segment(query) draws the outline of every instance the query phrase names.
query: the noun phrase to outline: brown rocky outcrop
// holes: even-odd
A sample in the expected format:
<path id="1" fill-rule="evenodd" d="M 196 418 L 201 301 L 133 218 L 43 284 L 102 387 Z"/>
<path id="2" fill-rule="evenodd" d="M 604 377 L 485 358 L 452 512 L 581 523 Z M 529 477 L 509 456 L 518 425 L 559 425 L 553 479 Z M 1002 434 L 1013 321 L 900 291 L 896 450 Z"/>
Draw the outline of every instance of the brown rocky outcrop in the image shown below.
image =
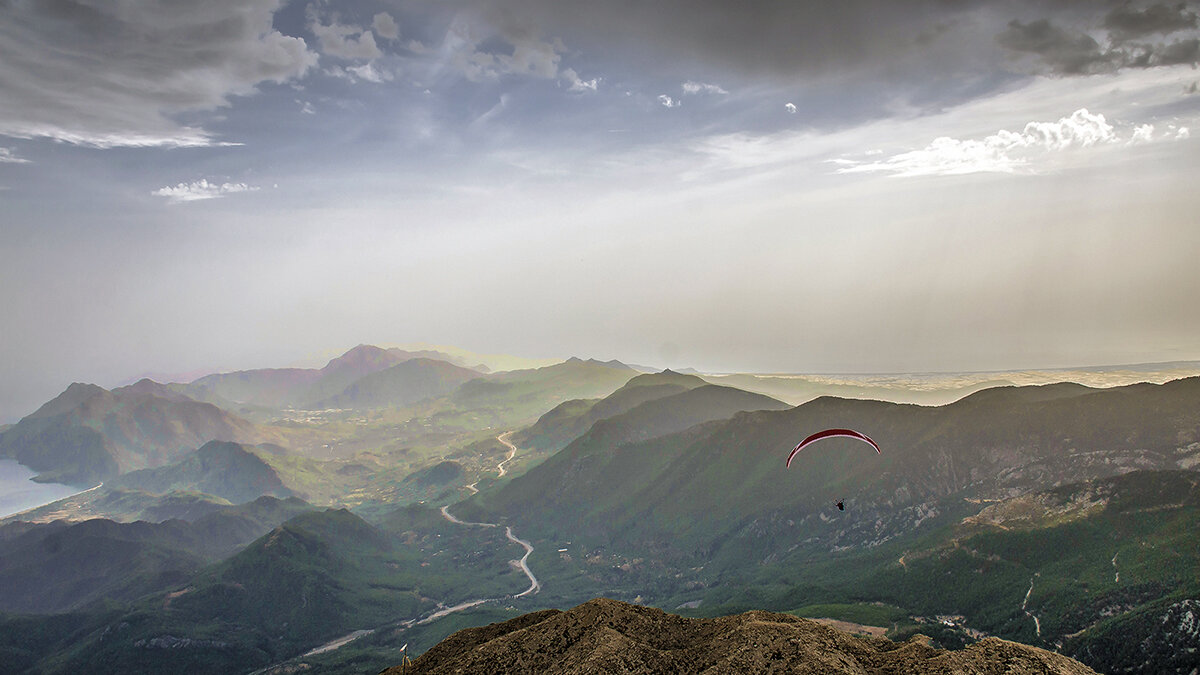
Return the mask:
<path id="1" fill-rule="evenodd" d="M 846 674 L 1095 675 L 1090 668 L 1059 654 L 994 638 L 985 639 L 960 651 L 934 650 L 919 636 L 899 644 L 883 638 L 859 637 L 792 615 L 760 611 L 709 619 L 688 619 L 655 609 L 597 598 L 567 611 L 543 610 L 500 623 L 458 631 L 408 665 L 386 669 L 382 675 L 424 675 L 462 673 L 614 674 L 619 673 L 751 673 Z"/>

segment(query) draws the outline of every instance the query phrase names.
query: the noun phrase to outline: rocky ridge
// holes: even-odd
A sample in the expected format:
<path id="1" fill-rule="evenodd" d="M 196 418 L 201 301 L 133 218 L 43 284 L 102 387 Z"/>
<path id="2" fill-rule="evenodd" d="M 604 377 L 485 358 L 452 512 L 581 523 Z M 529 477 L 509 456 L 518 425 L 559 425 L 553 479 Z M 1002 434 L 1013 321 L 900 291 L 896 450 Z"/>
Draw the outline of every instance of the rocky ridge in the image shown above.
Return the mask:
<path id="1" fill-rule="evenodd" d="M 933 649 L 921 635 L 899 644 L 879 637 L 859 637 L 792 615 L 758 611 L 711 619 L 688 619 L 655 609 L 600 598 L 566 611 L 550 609 L 528 614 L 500 623 L 458 631 L 409 664 L 384 670 L 381 675 L 404 675 L 496 672 L 553 674 L 644 673 L 764 673 L 929 674 L 1084 675 L 1096 672 L 1081 663 L 1052 652 L 990 637 L 959 651 Z"/>

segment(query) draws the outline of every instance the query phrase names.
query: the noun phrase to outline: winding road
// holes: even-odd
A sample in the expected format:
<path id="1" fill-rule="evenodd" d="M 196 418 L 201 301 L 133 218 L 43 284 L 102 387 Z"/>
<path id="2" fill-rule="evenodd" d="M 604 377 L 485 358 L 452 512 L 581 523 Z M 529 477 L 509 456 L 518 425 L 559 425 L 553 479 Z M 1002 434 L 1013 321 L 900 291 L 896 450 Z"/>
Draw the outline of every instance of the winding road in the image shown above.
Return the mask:
<path id="1" fill-rule="evenodd" d="M 530 582 L 530 587 L 521 593 L 506 597 L 517 598 L 538 593 L 541 589 L 541 584 L 529 567 L 527 561 L 534 548 L 529 542 L 519 538 L 514 534 L 511 526 L 506 526 L 505 531 L 507 539 L 525 548 L 525 555 L 519 560 L 509 561 L 513 566 L 519 568 L 526 575 Z M 459 519 L 450 513 L 447 506 L 442 506 L 440 512 L 448 521 L 458 525 L 476 527 L 499 527 L 500 524 L 471 522 Z M 494 598 L 470 601 L 454 610 L 466 609 L 485 602 L 502 600 L 507 598 Z M 428 617 L 418 623 L 425 623 L 433 618 L 439 618 L 446 614 L 441 614 L 436 617 Z"/>
<path id="2" fill-rule="evenodd" d="M 530 587 L 521 593 L 515 595 L 512 597 L 517 598 L 532 594 L 535 594 L 541 590 L 541 585 L 528 566 L 527 561 L 529 556 L 534 550 L 532 545 L 528 542 L 519 538 L 514 535 L 511 526 L 506 526 L 506 537 L 511 541 L 520 545 L 525 548 L 526 553 L 519 561 L 515 561 L 517 565 L 529 579 L 531 583 Z"/>
<path id="3" fill-rule="evenodd" d="M 1036 636 L 1040 637 L 1040 621 L 1038 617 L 1027 609 L 1028 602 L 1034 587 L 1034 581 L 1041 573 L 1035 573 L 1030 581 L 1030 586 L 1022 602 L 1021 609 L 1026 615 L 1032 618 L 1035 623 Z"/>
<path id="4" fill-rule="evenodd" d="M 509 561 L 510 565 L 521 570 L 530 581 L 530 587 L 520 593 L 494 598 L 483 598 L 470 600 L 448 607 L 441 605 L 434 611 L 427 615 L 418 619 L 407 619 L 391 625 L 406 628 L 430 623 L 453 613 L 466 610 L 490 602 L 497 602 L 537 594 L 542 588 L 541 584 L 529 567 L 527 561 L 534 548 L 530 542 L 521 539 L 514 534 L 511 526 L 504 526 L 507 539 L 525 548 L 525 554 L 518 560 Z M 310 650 L 297 658 L 302 658 L 320 654 L 335 650 L 361 637 L 374 633 L 378 629 L 358 630 Z M 450 522 L 460 526 L 493 528 L 501 526 L 495 523 L 480 523 L 461 520 L 450 514 L 448 505 L 441 507 L 440 511 L 444 518 Z M 508 431 L 496 438 L 511 450 L 507 457 L 497 465 L 500 478 L 506 474 L 505 464 L 511 461 L 515 456 L 517 449 L 507 438 L 514 432 Z M 250 674 L 259 675 L 281 664 L 275 664 Z M 473 485 L 466 486 L 474 492 L 479 492 Z"/>
<path id="5" fill-rule="evenodd" d="M 419 624 L 427 623 L 457 611 L 461 611 L 488 602 L 523 597 L 541 592 L 541 584 L 528 566 L 528 559 L 534 548 L 530 542 L 521 539 L 514 534 L 511 526 L 505 526 L 506 538 L 526 549 L 522 559 L 510 561 L 510 564 L 522 571 L 530 581 L 530 587 L 518 594 L 497 598 L 490 598 L 470 600 L 452 607 L 440 608 L 435 612 L 417 622 Z M 515 457 L 517 449 L 508 439 L 514 431 L 509 431 L 497 436 L 497 440 L 509 448 L 508 456 L 497 465 L 498 477 L 503 477 L 507 472 L 505 465 Z M 493 528 L 501 526 L 496 523 L 484 523 L 464 521 L 449 513 L 449 505 L 443 505 L 440 510 L 444 518 L 450 522 L 461 526 Z M 478 491 L 473 485 L 466 486 L 474 492 Z"/>
<path id="6" fill-rule="evenodd" d="M 507 439 L 515 432 L 509 431 L 498 436 L 497 440 L 509 448 L 509 455 L 497 465 L 498 473 L 497 479 L 506 475 L 507 471 L 504 465 L 511 461 L 515 456 L 518 448 Z M 464 487 L 473 494 L 477 494 L 479 491 L 477 487 L 478 480 Z"/>
<path id="7" fill-rule="evenodd" d="M 505 476 L 507 471 L 504 465 L 511 461 L 515 456 L 517 449 L 518 448 L 507 439 L 515 432 L 509 431 L 497 436 L 497 440 L 509 448 L 509 453 L 505 460 L 501 461 L 497 466 L 498 472 L 498 478 Z"/>

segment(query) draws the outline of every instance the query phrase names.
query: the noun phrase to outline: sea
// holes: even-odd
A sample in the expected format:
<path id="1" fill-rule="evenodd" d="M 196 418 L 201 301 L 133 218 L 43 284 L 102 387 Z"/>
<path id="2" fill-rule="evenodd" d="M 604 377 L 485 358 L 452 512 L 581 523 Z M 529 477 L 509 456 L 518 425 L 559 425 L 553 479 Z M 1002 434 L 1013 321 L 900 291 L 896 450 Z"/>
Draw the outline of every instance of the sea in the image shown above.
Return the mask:
<path id="1" fill-rule="evenodd" d="M 38 483 L 31 480 L 37 473 L 11 459 L 0 459 L 0 518 L 50 503 L 81 492 L 81 488 L 55 483 Z"/>

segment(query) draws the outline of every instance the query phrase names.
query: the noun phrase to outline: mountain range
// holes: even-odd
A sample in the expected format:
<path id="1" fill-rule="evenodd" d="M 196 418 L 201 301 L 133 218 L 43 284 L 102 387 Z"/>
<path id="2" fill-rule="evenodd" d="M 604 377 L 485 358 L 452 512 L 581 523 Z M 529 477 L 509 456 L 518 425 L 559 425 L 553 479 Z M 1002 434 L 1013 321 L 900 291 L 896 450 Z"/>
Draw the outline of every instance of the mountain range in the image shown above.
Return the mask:
<path id="1" fill-rule="evenodd" d="M 331 360 L 322 368 L 293 368 L 259 369 L 208 375 L 176 388 L 197 400 L 209 400 L 232 408 L 248 405 L 274 409 L 316 407 L 328 399 L 344 395 L 355 396 L 345 390 L 364 376 L 379 372 L 413 359 L 433 360 L 458 366 L 457 370 L 469 370 L 479 376 L 487 367 L 468 368 L 459 363 L 460 358 L 436 351 L 409 351 L 397 348 L 386 349 L 369 345 L 360 345 Z"/>
<path id="2" fill-rule="evenodd" d="M 597 424 L 564 451 L 492 493 L 475 499 L 482 509 L 550 536 L 592 531 L 608 533 L 600 544 L 620 540 L 634 546 L 669 540 L 681 556 L 721 557 L 723 549 L 743 561 L 755 551 L 786 550 L 795 544 L 815 552 L 876 545 L 934 522 L 935 516 L 969 510 L 967 499 L 998 499 L 1069 482 L 1114 475 L 1122 471 L 1190 467 L 1200 462 L 1200 377 L 1159 384 L 1099 390 L 1070 384 L 985 390 L 947 406 L 929 407 L 823 397 L 792 409 L 748 411 L 707 425 L 684 424 L 662 435 L 666 411 L 644 418 L 617 417 Z M 809 433 L 829 427 L 854 428 L 874 438 L 884 450 L 879 456 L 855 440 L 833 439 L 804 453 L 785 471 L 782 464 L 792 446 Z M 826 523 L 828 505 L 846 497 L 850 511 Z M 595 442 L 606 423 L 618 428 L 614 440 Z M 529 507 L 553 495 L 563 497 L 548 509 Z M 757 543 L 747 549 L 747 536 Z"/>
<path id="3" fill-rule="evenodd" d="M 396 663 L 401 644 L 428 653 L 420 668 L 520 668 L 543 659 L 603 670 L 624 654 L 629 668 L 825 663 L 807 647 L 818 643 L 866 669 L 930 668 L 1055 667 L 1065 662 L 994 639 L 1013 640 L 1071 656 L 1103 672 L 1187 673 L 1198 666 L 1200 598 L 1200 378 L 1101 389 L 1071 383 L 990 387 L 938 406 L 821 396 L 794 408 L 778 399 L 674 371 L 644 374 L 620 362 L 574 359 L 541 368 L 487 374 L 426 357 L 362 346 L 306 375 L 268 370 L 214 376 L 203 386 L 139 383 L 110 391 L 79 383 L 0 434 L 0 455 L 39 461 L 41 474 L 101 487 L 0 523 L 0 654 L 15 672 L 246 672 L 269 667 L 369 673 Z M 850 439 L 825 439 L 784 464 L 799 439 L 824 428 L 853 428 L 875 439 L 883 453 Z M 841 638 L 796 616 L 887 634 L 894 642 Z M 537 593 L 517 564 L 527 545 Z M 436 644 L 460 627 L 495 625 Z M 646 638 L 657 630 L 678 643 Z M 745 635 L 760 647 L 740 650 Z"/>

